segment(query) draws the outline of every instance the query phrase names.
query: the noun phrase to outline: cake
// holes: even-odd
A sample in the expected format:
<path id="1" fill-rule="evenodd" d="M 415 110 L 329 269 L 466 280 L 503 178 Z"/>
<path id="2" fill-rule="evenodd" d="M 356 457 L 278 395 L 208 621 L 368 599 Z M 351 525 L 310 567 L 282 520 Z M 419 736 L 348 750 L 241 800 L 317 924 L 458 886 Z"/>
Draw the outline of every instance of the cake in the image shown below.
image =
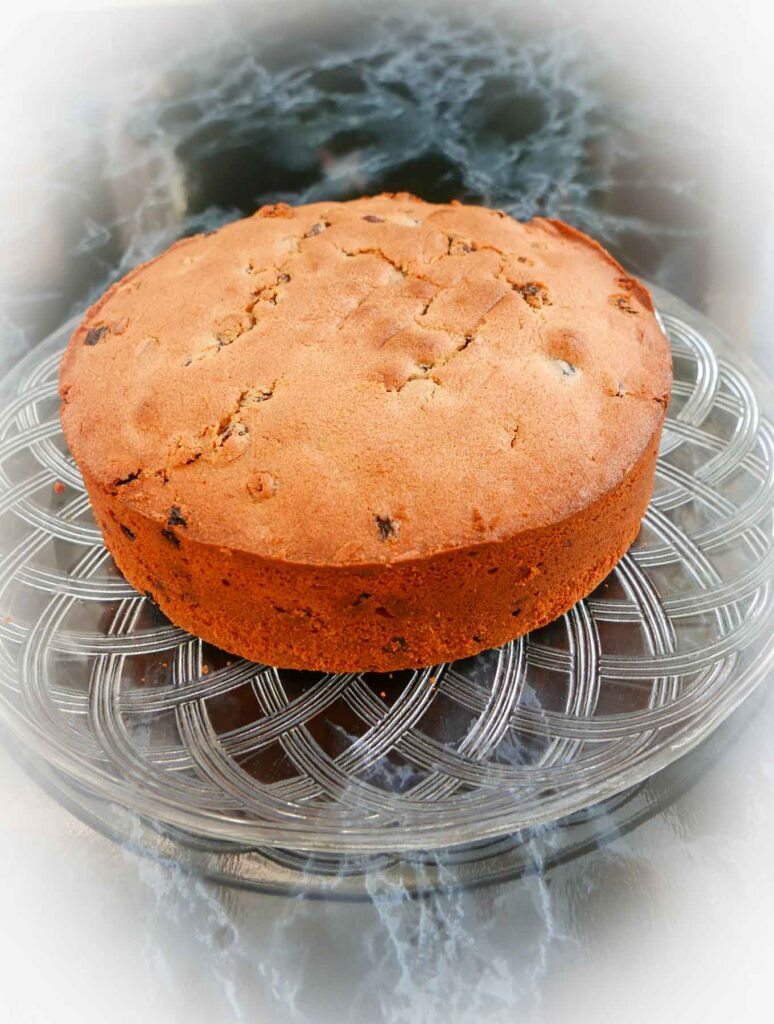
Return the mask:
<path id="1" fill-rule="evenodd" d="M 558 617 L 603 580 L 634 540 L 651 494 L 671 380 L 670 353 L 647 290 L 593 240 L 560 221 L 538 218 L 524 224 L 499 211 L 454 203 L 435 206 L 403 193 L 344 202 L 268 206 L 215 232 L 183 239 L 115 284 L 87 313 L 61 359 L 60 388 L 64 434 L 80 470 L 104 541 L 126 579 L 178 625 L 231 653 L 281 667 L 326 671 L 388 671 L 454 660 L 503 643 Z"/>

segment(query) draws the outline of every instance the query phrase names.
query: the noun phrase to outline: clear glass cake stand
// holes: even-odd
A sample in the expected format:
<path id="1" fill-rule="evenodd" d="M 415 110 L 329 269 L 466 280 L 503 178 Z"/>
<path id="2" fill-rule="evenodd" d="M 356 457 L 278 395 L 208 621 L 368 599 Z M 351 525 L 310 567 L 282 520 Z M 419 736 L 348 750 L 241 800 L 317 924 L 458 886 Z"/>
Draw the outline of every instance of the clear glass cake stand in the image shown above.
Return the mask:
<path id="1" fill-rule="evenodd" d="M 411 892 L 498 879 L 573 855 L 634 824 L 655 805 L 637 788 L 708 738 L 768 675 L 774 656 L 774 613 L 772 596 L 774 471 L 771 389 L 706 319 L 663 290 L 653 289 L 674 352 L 675 382 L 651 506 L 634 547 L 600 588 L 551 626 L 471 659 L 408 673 L 331 675 L 293 672 L 236 659 L 179 630 L 125 583 L 100 541 L 79 476 L 61 436 L 56 388 L 58 360 L 73 325 L 68 323 L 22 360 L 3 383 L 0 413 L 0 724 L 6 740 L 44 787 L 82 818 L 122 842 L 229 883 L 319 895 L 356 896 L 396 883 Z M 674 769 L 661 794 L 665 801 L 682 781 Z"/>

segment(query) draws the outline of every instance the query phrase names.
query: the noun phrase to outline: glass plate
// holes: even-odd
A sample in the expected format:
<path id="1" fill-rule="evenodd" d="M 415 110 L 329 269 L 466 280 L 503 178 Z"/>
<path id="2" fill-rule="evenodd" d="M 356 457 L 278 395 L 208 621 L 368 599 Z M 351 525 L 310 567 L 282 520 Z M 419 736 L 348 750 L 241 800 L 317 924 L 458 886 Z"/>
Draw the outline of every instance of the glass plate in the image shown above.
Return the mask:
<path id="1" fill-rule="evenodd" d="M 26 357 L 3 383 L 0 428 L 0 722 L 60 798 L 112 834 L 130 839 L 129 810 L 138 845 L 207 868 L 202 852 L 220 858 L 218 872 L 231 881 L 258 885 L 256 864 L 274 864 L 276 879 L 313 862 L 340 875 L 344 861 L 362 874 L 356 858 L 419 851 L 460 848 L 470 865 L 491 844 L 504 843 L 605 801 L 628 801 L 632 788 L 692 749 L 749 696 L 770 668 L 774 650 L 772 509 L 774 501 L 770 391 L 754 367 L 741 363 L 713 325 L 666 292 L 653 289 L 675 356 L 675 384 L 660 456 L 655 493 L 638 540 L 603 585 L 560 620 L 512 643 L 467 660 L 411 672 L 333 675 L 285 671 L 233 658 L 174 627 L 121 577 L 101 542 L 77 471 L 61 437 L 56 382 L 59 357 L 73 326 L 70 322 Z"/>

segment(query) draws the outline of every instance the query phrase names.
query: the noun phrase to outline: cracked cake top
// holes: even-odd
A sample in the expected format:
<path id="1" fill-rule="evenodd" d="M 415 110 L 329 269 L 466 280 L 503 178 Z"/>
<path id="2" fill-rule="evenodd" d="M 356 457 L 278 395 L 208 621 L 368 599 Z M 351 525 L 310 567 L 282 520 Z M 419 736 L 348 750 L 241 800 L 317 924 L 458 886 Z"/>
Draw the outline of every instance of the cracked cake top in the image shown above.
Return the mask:
<path id="1" fill-rule="evenodd" d="M 671 380 L 670 354 L 646 290 L 593 241 L 559 222 L 540 219 L 520 224 L 501 212 L 458 204 L 432 205 L 400 193 L 340 203 L 266 207 L 209 235 L 185 239 L 117 283 L 89 310 L 63 358 L 60 379 L 64 432 L 85 476 L 162 525 L 174 514 L 192 539 L 300 563 L 369 563 L 424 556 L 434 551 L 492 541 L 565 518 L 618 485 L 660 426 Z"/>

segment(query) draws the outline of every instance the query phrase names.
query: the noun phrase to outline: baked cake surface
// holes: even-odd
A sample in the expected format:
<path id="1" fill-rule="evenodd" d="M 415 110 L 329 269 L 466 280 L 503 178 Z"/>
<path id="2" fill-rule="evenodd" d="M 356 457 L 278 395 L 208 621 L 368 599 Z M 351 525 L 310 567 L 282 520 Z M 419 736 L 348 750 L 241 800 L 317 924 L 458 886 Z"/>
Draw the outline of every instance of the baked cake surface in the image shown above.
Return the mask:
<path id="1" fill-rule="evenodd" d="M 560 222 L 538 219 L 522 224 L 497 211 L 462 205 L 431 205 L 401 193 L 338 203 L 267 207 L 210 235 L 185 239 L 114 286 L 89 310 L 63 357 L 60 378 L 63 426 L 108 546 L 130 583 L 153 597 L 172 620 L 233 653 L 280 666 L 334 670 L 384 670 L 450 660 L 503 642 L 559 615 L 603 579 L 634 538 L 649 498 L 671 378 L 670 354 L 646 290 L 592 240 Z"/>

